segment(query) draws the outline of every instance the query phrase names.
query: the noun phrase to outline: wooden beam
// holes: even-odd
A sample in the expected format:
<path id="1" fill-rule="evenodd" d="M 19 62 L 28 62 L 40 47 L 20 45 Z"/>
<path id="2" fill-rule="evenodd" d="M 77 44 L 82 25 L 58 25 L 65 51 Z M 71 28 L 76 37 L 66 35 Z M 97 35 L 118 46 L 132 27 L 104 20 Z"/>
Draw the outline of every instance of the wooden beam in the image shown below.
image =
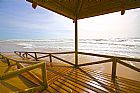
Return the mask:
<path id="1" fill-rule="evenodd" d="M 86 66 L 90 65 L 99 64 L 110 62 L 111 62 L 111 59 L 106 59 L 108 60 L 104 60 L 93 62 L 88 63 L 77 65 L 80 66 Z"/>
<path id="2" fill-rule="evenodd" d="M 36 58 L 32 55 L 28 53 L 28 55 L 35 59 Z"/>
<path id="3" fill-rule="evenodd" d="M 63 62 L 67 63 L 71 65 L 75 65 L 74 64 L 65 60 L 60 58 L 53 55 L 50 55 L 53 57 Z"/>
<path id="4" fill-rule="evenodd" d="M 79 14 L 82 7 L 83 1 L 84 0 L 77 0 L 77 7 L 75 11 L 75 18 L 76 16 L 78 20 L 79 17 Z"/>
<path id="5" fill-rule="evenodd" d="M 80 54 L 87 55 L 100 57 L 111 58 L 115 57 L 121 60 L 125 60 L 129 61 L 140 62 L 140 59 L 136 58 L 131 58 L 123 57 L 113 56 L 100 54 L 89 53 L 83 52 L 77 52 Z"/>
<path id="6" fill-rule="evenodd" d="M 42 84 L 43 81 L 37 76 L 35 74 L 30 71 L 26 72 L 32 77 L 36 80 L 34 81 L 36 81 L 40 84 Z M 19 67 L 23 68 L 27 68 L 25 66 L 19 63 L 19 65 L 18 63 Z"/>
<path id="7" fill-rule="evenodd" d="M 34 2 L 36 2 L 39 6 L 44 7 L 44 8 L 52 11 L 64 16 L 70 18 L 70 19 L 74 19 L 74 12 L 73 12 L 67 8 L 62 8 L 64 7 L 59 4 L 55 2 L 52 1 L 54 0 L 49 0 L 46 2 L 42 2 L 42 0 L 34 0 Z"/>
<path id="8" fill-rule="evenodd" d="M 24 90 L 12 92 L 13 93 L 36 93 L 37 91 L 45 89 L 44 86 L 35 86 L 37 87 L 32 87 Z"/>
<path id="9" fill-rule="evenodd" d="M 49 55 L 45 55 L 45 56 L 38 57 L 37 59 L 46 58 L 44 57 L 49 57 Z"/>
<path id="10" fill-rule="evenodd" d="M 120 60 L 118 60 L 118 64 L 119 63 L 125 66 L 134 70 L 138 72 L 140 72 L 140 69 L 136 67 L 124 62 Z"/>
<path id="11" fill-rule="evenodd" d="M 46 64 L 44 62 L 42 63 L 34 64 L 34 65 L 26 67 L 27 68 L 22 68 L 18 70 L 14 71 L 13 71 L 6 73 L 5 74 L 0 76 L 0 80 L 4 80 L 18 75 L 25 72 L 29 71 L 42 66 L 42 64 Z"/>

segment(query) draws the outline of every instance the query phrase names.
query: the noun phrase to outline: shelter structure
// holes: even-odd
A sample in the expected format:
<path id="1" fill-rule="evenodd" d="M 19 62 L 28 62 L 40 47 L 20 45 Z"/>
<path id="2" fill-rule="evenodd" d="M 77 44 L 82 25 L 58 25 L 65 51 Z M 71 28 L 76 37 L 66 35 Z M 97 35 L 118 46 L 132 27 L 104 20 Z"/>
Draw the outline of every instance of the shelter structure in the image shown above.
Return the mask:
<path id="1" fill-rule="evenodd" d="M 121 11 L 121 15 L 123 15 L 127 9 L 128 10 L 138 8 L 140 8 L 140 0 L 26 0 L 32 3 L 32 7 L 35 9 L 37 6 L 38 5 L 44 8 L 52 11 L 69 18 L 73 20 L 75 24 L 75 67 L 79 66 L 78 65 L 78 27 L 77 23 L 78 24 L 77 20 L 92 17 L 107 14 L 115 12 Z"/>
<path id="2" fill-rule="evenodd" d="M 126 62 L 140 62 L 140 59 L 136 58 L 118 57 L 119 56 L 104 55 L 91 53 L 79 52 L 78 49 L 78 20 L 82 19 L 101 15 L 121 11 L 121 15 L 125 14 L 125 10 L 133 9 L 136 8 L 140 8 L 140 0 L 26 0 L 32 3 L 32 8 L 36 8 L 38 4 L 40 6 L 55 12 L 69 18 L 73 20 L 75 24 L 75 51 L 69 52 L 50 53 L 40 52 L 15 51 L 14 54 L 0 53 L 0 93 L 57 93 L 112 93 L 140 93 L 140 81 L 128 79 L 123 77 L 116 76 L 117 66 L 118 63 L 139 73 L 140 73 L 140 68 L 139 68 Z M 98 64 L 106 63 L 111 61 L 112 65 L 112 74 L 105 73 L 100 71 L 96 71 L 85 66 L 93 65 Z M 94 60 L 94 62 L 84 63 L 78 63 L 78 54 L 91 56 L 96 57 L 100 57 L 104 58 L 100 60 Z M 64 59 L 60 56 L 58 56 L 62 54 L 71 54 L 75 54 L 75 62 L 71 62 L 68 58 Z"/>

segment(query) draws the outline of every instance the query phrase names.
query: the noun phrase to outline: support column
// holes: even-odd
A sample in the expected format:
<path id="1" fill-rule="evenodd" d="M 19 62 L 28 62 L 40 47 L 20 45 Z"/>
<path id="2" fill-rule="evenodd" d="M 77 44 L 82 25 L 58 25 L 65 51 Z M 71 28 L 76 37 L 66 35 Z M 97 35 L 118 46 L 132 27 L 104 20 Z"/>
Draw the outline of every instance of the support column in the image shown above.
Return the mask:
<path id="1" fill-rule="evenodd" d="M 75 67 L 79 66 L 78 65 L 78 31 L 77 22 L 77 18 L 75 21 Z"/>
<path id="2" fill-rule="evenodd" d="M 116 76 L 117 64 L 117 59 L 114 57 L 112 60 L 112 80 L 115 81 Z"/>

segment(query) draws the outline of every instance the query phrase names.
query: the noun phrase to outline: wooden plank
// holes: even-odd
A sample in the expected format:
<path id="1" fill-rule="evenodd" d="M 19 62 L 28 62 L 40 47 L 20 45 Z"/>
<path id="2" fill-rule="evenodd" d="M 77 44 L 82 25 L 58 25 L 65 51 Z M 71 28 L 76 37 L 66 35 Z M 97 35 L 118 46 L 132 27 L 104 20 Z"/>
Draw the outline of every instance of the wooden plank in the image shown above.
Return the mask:
<path id="1" fill-rule="evenodd" d="M 26 72 L 32 77 L 40 84 L 42 84 L 43 81 L 39 78 L 37 77 L 39 76 L 37 76 L 33 73 L 30 71 Z M 23 65 L 19 63 L 19 65 L 21 68 L 25 68 L 25 66 L 23 66 Z"/>
<path id="2" fill-rule="evenodd" d="M 75 65 L 74 64 L 70 62 L 60 58 L 53 55 L 51 56 L 63 62 L 67 63 L 71 65 Z"/>
<path id="3" fill-rule="evenodd" d="M 54 52 L 50 53 L 40 52 L 36 52 L 37 54 L 71 54 L 76 52 L 74 51 L 70 51 L 68 52 Z M 28 53 L 33 53 L 34 55 L 35 52 L 27 52 Z M 15 51 L 15 53 L 17 53 L 21 51 Z M 26 53 L 24 52 L 22 52 L 20 53 Z"/>
<path id="4" fill-rule="evenodd" d="M 49 53 L 52 54 L 70 54 L 75 53 L 75 51 L 71 51 L 69 52 L 65 52 L 53 53 Z"/>
<path id="5" fill-rule="evenodd" d="M 106 59 L 108 60 L 104 60 L 93 62 L 82 64 L 77 65 L 79 66 L 86 66 L 90 65 L 99 64 L 110 62 L 111 62 L 111 59 Z"/>
<path id="6" fill-rule="evenodd" d="M 36 58 L 32 55 L 28 53 L 28 55 L 35 59 Z"/>
<path id="7" fill-rule="evenodd" d="M 124 62 L 120 60 L 117 62 L 125 66 L 134 70 L 138 72 L 140 72 L 140 69 L 136 67 Z"/>
<path id="8" fill-rule="evenodd" d="M 17 60 L 16 62 L 20 63 L 31 64 L 33 65 L 34 64 L 40 63 L 40 61 L 35 61 L 23 60 Z"/>
<path id="9" fill-rule="evenodd" d="M 133 58 L 121 57 L 108 55 L 97 54 L 91 53 L 81 52 L 77 52 L 80 54 L 94 56 L 103 57 L 107 58 L 111 58 L 115 57 L 121 60 L 125 60 L 129 61 L 140 62 L 140 59 L 136 58 Z"/>
<path id="10" fill-rule="evenodd" d="M 92 80 L 97 82 L 98 83 L 104 88 L 111 92 L 114 92 L 114 90 L 109 87 L 108 87 L 104 84 L 99 81 L 91 75 L 85 71 L 80 68 L 79 69 L 79 70 L 92 79 Z"/>
<path id="11" fill-rule="evenodd" d="M 39 59 L 44 58 L 49 56 L 50 55 L 46 55 L 44 56 L 39 57 L 36 59 Z"/>
<path id="12" fill-rule="evenodd" d="M 4 80 L 18 75 L 25 72 L 32 70 L 41 66 L 43 66 L 41 65 L 46 63 L 37 63 L 39 64 L 35 64 L 31 66 L 25 67 L 27 68 L 22 68 L 18 70 L 6 73 L 4 75 L 0 76 L 0 80 Z"/>
<path id="13" fill-rule="evenodd" d="M 34 87 L 26 89 L 25 90 L 12 92 L 13 93 L 34 93 L 40 90 L 43 90 L 45 88 L 42 86 L 36 86 L 38 87 Z"/>

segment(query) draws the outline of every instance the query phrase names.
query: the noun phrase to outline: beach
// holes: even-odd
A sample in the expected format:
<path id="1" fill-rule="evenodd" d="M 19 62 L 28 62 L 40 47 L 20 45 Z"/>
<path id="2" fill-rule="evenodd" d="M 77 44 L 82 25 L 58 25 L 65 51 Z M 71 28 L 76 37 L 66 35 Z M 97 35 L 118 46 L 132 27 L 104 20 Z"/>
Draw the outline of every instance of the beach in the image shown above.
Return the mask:
<path id="1" fill-rule="evenodd" d="M 118 38 L 116 39 L 80 39 L 79 42 L 79 51 L 91 53 L 104 54 L 106 55 L 121 56 L 135 58 L 139 58 L 140 54 L 140 40 L 139 38 L 123 39 Z M 53 52 L 61 52 L 74 51 L 74 40 L 72 39 L 57 39 L 31 40 L 21 40 L 15 39 L 17 40 L 1 40 L 0 43 L 0 52 L 6 52 L 23 51 L 48 52 L 48 53 Z M 133 70 L 129 68 L 123 66 L 119 64 L 117 64 L 117 76 L 124 77 L 131 79 L 140 81 L 140 73 Z M 94 69 L 92 70 L 102 71 L 102 72 L 111 74 L 112 64 L 110 61 L 109 63 L 107 63 L 96 65 L 86 66 L 89 68 Z M 105 58 L 81 55 L 79 53 L 79 64 L 99 61 L 105 59 Z M 74 63 L 74 54 L 67 54 L 63 55 L 56 55 L 58 56 L 73 63 Z M 136 62 L 127 62 L 127 63 L 139 68 L 140 67 L 140 63 Z M 54 60 L 52 61 L 56 61 L 58 60 Z"/>

